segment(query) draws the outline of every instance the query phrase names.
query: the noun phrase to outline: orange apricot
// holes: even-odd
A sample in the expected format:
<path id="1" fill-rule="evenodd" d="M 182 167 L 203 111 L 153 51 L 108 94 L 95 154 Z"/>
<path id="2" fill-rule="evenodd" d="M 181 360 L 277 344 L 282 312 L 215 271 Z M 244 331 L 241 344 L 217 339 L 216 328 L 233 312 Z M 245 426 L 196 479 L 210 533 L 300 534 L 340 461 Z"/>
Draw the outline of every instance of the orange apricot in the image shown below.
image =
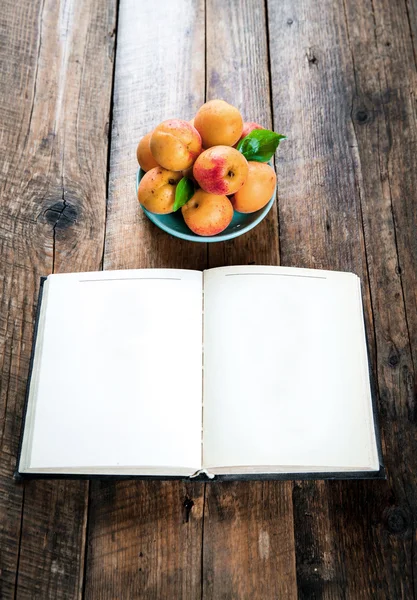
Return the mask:
<path id="1" fill-rule="evenodd" d="M 201 135 L 203 147 L 208 148 L 218 145 L 223 145 L 232 146 L 238 141 L 241 136 L 243 128 L 243 122 L 241 114 L 237 108 L 222 100 L 216 99 L 207 102 L 200 108 L 195 117 L 194 124 L 195 127 Z"/>
<path id="2" fill-rule="evenodd" d="M 146 209 L 153 213 L 160 214 L 168 214 L 172 212 L 175 199 L 176 186 L 182 177 L 182 172 L 169 171 L 159 166 L 148 171 L 143 177 L 140 182 L 138 190 L 138 200 Z"/>
<path id="3" fill-rule="evenodd" d="M 148 171 L 153 168 L 159 166 L 157 162 L 153 156 L 150 149 L 150 142 L 152 131 L 141 138 L 137 147 L 137 159 L 140 166 L 144 171 Z"/>
<path id="4" fill-rule="evenodd" d="M 198 189 L 192 197 L 181 209 L 185 222 L 190 229 L 195 233 L 202 236 L 210 236 L 215 235 L 227 228 L 233 217 L 233 208 L 229 199 L 224 195 L 217 195 L 208 193 L 203 190 Z"/>
<path id="5" fill-rule="evenodd" d="M 274 192 L 276 185 L 276 175 L 274 169 L 266 163 L 252 161 L 248 161 L 248 165 L 249 169 L 247 178 L 245 182 L 242 186 L 230 199 L 233 206 L 236 211 L 242 213 L 251 213 L 261 209 L 269 202 Z"/>
<path id="6" fill-rule="evenodd" d="M 200 153 L 202 148 L 201 137 L 197 130 L 189 122 L 178 119 L 169 119 L 158 125 L 153 132 L 150 141 L 150 147 L 152 155 L 159 164 L 166 169 L 174 171 L 180 171 L 191 167 Z"/>

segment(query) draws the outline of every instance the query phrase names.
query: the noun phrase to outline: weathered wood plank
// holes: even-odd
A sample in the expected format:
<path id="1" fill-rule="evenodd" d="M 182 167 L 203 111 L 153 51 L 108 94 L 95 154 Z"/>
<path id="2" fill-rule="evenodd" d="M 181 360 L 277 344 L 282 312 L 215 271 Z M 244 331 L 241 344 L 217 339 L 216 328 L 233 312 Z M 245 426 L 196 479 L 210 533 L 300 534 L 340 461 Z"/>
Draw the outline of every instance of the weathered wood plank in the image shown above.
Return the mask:
<path id="1" fill-rule="evenodd" d="M 203 559 L 204 580 L 203 597 L 208 599 L 223 598 L 259 599 L 270 598 L 297 598 L 292 505 L 292 483 L 264 482 L 243 482 L 230 484 L 208 484 L 206 488 Z M 221 98 L 237 106 L 241 111 L 245 120 L 259 122 L 268 128 L 272 127 L 265 6 L 263 1 L 241 0 L 234 2 L 211 0 L 207 5 L 207 99 Z M 209 267 L 233 264 L 279 264 L 277 209 L 275 205 L 265 220 L 255 229 L 239 238 L 223 244 L 209 244 Z M 281 124 L 277 120 L 276 127 L 281 131 Z"/>
<path id="2" fill-rule="evenodd" d="M 141 137 L 162 121 L 172 117 L 191 119 L 204 101 L 204 76 L 205 70 L 204 47 L 204 5 L 202 1 L 183 0 L 176 2 L 164 0 L 156 5 L 145 1 L 121 0 L 120 3 L 111 149 L 108 212 L 104 261 L 104 269 L 149 267 L 204 268 L 206 264 L 206 244 L 191 244 L 185 241 L 176 239 L 156 228 L 138 208 L 134 184 L 137 167 L 136 147 Z"/>
<path id="3" fill-rule="evenodd" d="M 389 478 L 387 482 L 367 482 L 299 483 L 295 489 L 294 498 L 299 593 L 301 598 L 388 598 L 413 597 L 412 542 L 416 491 L 415 468 L 415 416 L 413 411 L 412 384 L 413 371 L 407 327 L 407 302 L 411 310 L 415 271 L 415 243 L 412 239 L 415 167 L 410 151 L 401 147 L 405 139 L 415 139 L 415 122 L 410 102 L 410 85 L 415 89 L 410 34 L 405 25 L 407 17 L 404 4 L 325 2 L 319 12 L 314 2 L 306 1 L 269 3 L 270 29 L 275 115 L 278 122 L 287 121 L 288 151 L 280 156 L 282 172 L 280 203 L 281 256 L 284 265 L 319 266 L 356 271 L 362 278 L 372 362 L 376 367 L 384 447 Z M 399 260 L 405 266 L 400 281 L 397 265 Z M 395 78 L 387 85 L 384 72 Z"/>
<path id="4" fill-rule="evenodd" d="M 415 592 L 417 564 L 413 545 L 416 534 L 417 499 L 417 443 L 414 381 L 417 337 L 416 305 L 417 273 L 417 160 L 414 150 L 417 140 L 417 121 L 415 109 L 417 86 L 417 71 L 405 3 L 383 1 L 346 3 L 347 30 L 355 73 L 355 86 L 352 116 L 358 148 L 360 170 L 359 175 L 362 185 L 362 207 L 376 339 L 377 371 L 388 480 L 383 494 L 380 486 L 355 490 L 344 502 L 344 514 L 357 511 L 357 493 L 368 496 L 368 502 L 362 507 L 366 522 L 376 522 L 378 534 L 370 539 L 373 571 L 361 565 L 359 557 L 346 554 L 347 569 L 352 572 L 360 569 L 369 596 L 392 597 L 412 597 Z M 352 580 L 352 595 L 363 589 L 363 582 Z"/>
<path id="5" fill-rule="evenodd" d="M 385 213 L 392 221 L 392 240 L 389 246 L 398 253 L 398 267 L 393 278 L 399 281 L 404 314 L 398 320 L 399 324 L 405 317 L 415 369 L 417 364 L 417 223 L 417 204 L 416 200 L 417 178 L 416 164 L 417 124 L 416 108 L 417 86 L 417 64 L 412 27 L 417 27 L 417 22 L 409 19 L 409 12 L 403 2 L 379 0 L 373 3 L 374 18 L 373 31 L 360 32 L 361 41 L 351 48 L 356 66 L 358 88 L 363 87 L 359 92 L 372 101 L 379 94 L 375 107 L 370 106 L 372 120 L 374 110 L 380 119 L 371 130 L 375 132 L 375 148 L 379 147 L 381 190 L 386 203 Z M 378 207 L 377 199 L 372 195 L 370 199 L 375 205 L 367 205 L 370 217 Z M 363 58 L 363 43 L 367 40 L 373 51 Z M 371 68 L 370 56 L 375 58 L 378 69 Z M 375 266 L 382 271 L 384 265 L 382 261 Z M 364 128 L 357 127 L 360 131 L 367 130 L 367 122 Z M 369 148 L 369 136 L 364 150 Z M 379 252 L 374 246 L 373 254 Z"/>
<path id="6" fill-rule="evenodd" d="M 285 150 L 278 154 L 278 162 L 281 172 L 279 209 L 280 213 L 280 241 L 283 264 L 321 268 L 352 269 L 360 275 L 364 273 L 363 250 L 359 208 L 359 197 L 355 182 L 354 161 L 350 147 L 354 140 L 350 118 L 353 78 L 350 56 L 344 47 L 347 43 L 343 15 L 338 17 L 340 6 L 329 0 L 318 12 L 309 0 L 291 2 L 269 3 L 269 22 L 274 113 L 275 121 L 290 137 L 285 142 Z"/>
<path id="7" fill-rule="evenodd" d="M 291 495 L 292 484 L 271 482 L 235 482 L 224 484 L 207 483 L 205 509 L 203 547 L 204 598 L 216 599 L 218 598 L 246 600 L 272 598 L 297 598 L 295 566 L 295 548 L 293 528 L 293 511 Z"/>
<path id="8" fill-rule="evenodd" d="M 141 212 L 135 193 L 134 183 L 137 166 L 135 152 L 140 137 L 164 119 L 175 117 L 191 119 L 204 100 L 204 2 L 191 0 L 153 3 L 133 0 L 122 0 L 120 4 L 116 63 L 107 224 L 104 263 L 105 268 L 181 267 L 201 269 L 206 267 L 206 245 L 175 240 L 152 225 Z M 203 484 L 175 482 L 132 482 L 92 483 L 91 488 L 90 526 L 88 532 L 87 575 L 85 597 L 89 599 L 139 598 L 143 599 L 178 598 L 201 599 L 201 532 L 203 508 Z"/>
<path id="9" fill-rule="evenodd" d="M 119 482 L 98 482 L 91 485 L 91 499 L 89 523 L 89 538 L 87 554 L 87 574 L 85 598 L 115 599 L 171 598 L 199 599 L 201 595 L 201 528 L 203 509 L 202 483 L 185 483 L 152 481 L 144 482 L 121 481 Z"/>
<path id="10" fill-rule="evenodd" d="M 0 549 L 0 597 L 5 598 L 80 598 L 83 569 L 84 535 L 87 485 L 80 482 L 63 482 L 16 484 L 12 478 L 17 449 L 29 362 L 34 317 L 40 277 L 54 271 L 96 270 L 100 265 L 104 240 L 107 139 L 106 123 L 109 117 L 113 46 L 114 2 L 94 1 L 85 6 L 45 0 L 31 3 L 12 1 L 1 6 L 2 78 L 0 113 L 2 125 L 0 151 L 1 172 L 0 177 L 0 239 L 2 262 L 2 278 L 0 343 L 3 359 L 0 396 L 1 404 Z"/>
<path id="11" fill-rule="evenodd" d="M 25 487 L 20 552 L 17 577 L 16 598 L 21 599 L 81 599 L 84 571 L 85 531 L 87 520 L 88 496 L 88 482 L 64 481 L 31 483 Z"/>

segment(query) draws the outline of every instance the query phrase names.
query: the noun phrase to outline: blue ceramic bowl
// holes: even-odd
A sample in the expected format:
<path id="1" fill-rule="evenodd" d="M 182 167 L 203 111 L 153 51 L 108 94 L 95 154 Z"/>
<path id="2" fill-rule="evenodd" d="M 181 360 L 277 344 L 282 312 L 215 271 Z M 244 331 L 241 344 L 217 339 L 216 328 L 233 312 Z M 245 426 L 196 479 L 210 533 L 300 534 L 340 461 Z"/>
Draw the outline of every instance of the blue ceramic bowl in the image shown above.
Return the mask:
<path id="1" fill-rule="evenodd" d="M 276 190 L 274 190 L 274 194 L 266 205 L 261 209 L 253 213 L 246 214 L 235 212 L 232 220 L 228 227 L 222 232 L 214 236 L 200 236 L 195 234 L 189 229 L 185 223 L 180 209 L 174 213 L 163 215 L 153 214 L 140 205 L 143 211 L 152 222 L 161 229 L 175 237 L 195 242 L 219 242 L 229 240 L 244 234 L 252 229 L 265 218 L 275 201 L 276 195 Z M 141 179 L 146 173 L 139 167 L 136 177 L 136 193 Z"/>

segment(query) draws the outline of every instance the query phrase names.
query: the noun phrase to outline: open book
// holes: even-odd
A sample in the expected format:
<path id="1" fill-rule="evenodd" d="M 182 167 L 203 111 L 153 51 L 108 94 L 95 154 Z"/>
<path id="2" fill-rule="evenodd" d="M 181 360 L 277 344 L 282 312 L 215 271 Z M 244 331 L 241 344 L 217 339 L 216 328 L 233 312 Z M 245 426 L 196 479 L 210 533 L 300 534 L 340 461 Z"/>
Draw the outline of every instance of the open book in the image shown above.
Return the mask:
<path id="1" fill-rule="evenodd" d="M 338 476 L 375 476 L 380 469 L 378 436 L 374 421 L 359 277 L 348 273 L 279 267 L 239 266 L 198 271 L 166 269 L 152 269 L 51 275 L 44 280 L 17 475 L 91 476 L 95 475 L 138 476 L 236 476 L 300 478 L 300 474 L 318 478 Z"/>

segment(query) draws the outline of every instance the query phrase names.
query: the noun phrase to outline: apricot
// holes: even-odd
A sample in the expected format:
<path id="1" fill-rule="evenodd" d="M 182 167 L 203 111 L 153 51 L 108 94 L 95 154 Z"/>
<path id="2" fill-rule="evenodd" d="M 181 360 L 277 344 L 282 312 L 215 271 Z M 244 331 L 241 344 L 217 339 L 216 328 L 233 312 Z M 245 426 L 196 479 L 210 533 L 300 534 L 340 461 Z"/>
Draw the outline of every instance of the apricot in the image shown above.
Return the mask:
<path id="1" fill-rule="evenodd" d="M 194 164 L 193 171 L 194 177 L 203 190 L 212 194 L 227 195 L 235 193 L 244 183 L 247 177 L 248 171 L 248 163 L 244 156 L 238 151 L 231 146 L 214 146 L 202 152 Z"/>
<path id="2" fill-rule="evenodd" d="M 240 139 L 243 128 L 243 122 L 242 117 L 238 109 L 224 101 L 219 99 L 206 102 L 199 110 L 195 116 L 194 125 L 201 135 L 203 147 L 208 148 L 218 145 L 225 145 L 232 146 Z"/>
<path id="3" fill-rule="evenodd" d="M 264 127 L 259 124 L 255 122 L 244 122 L 243 124 L 243 128 L 242 133 L 240 139 L 242 139 L 245 137 L 254 130 L 259 130 L 265 129 Z"/>
<path id="4" fill-rule="evenodd" d="M 193 232 L 201 236 L 210 236 L 215 235 L 227 228 L 233 217 L 233 208 L 231 203 L 227 196 L 211 194 L 199 188 L 192 197 L 181 209 L 186 224 Z"/>
<path id="5" fill-rule="evenodd" d="M 151 152 L 154 158 L 160 165 L 166 169 L 174 171 L 179 171 L 184 170 L 192 166 L 195 160 L 200 153 L 202 148 L 202 144 L 200 135 L 196 129 L 187 121 L 176 119 L 171 119 L 163 122 L 156 127 L 152 134 L 150 141 L 150 146 Z"/>
<path id="6" fill-rule="evenodd" d="M 276 175 L 274 169 L 266 163 L 252 161 L 248 161 L 248 165 L 249 169 L 247 179 L 243 185 L 230 199 L 233 206 L 236 211 L 242 213 L 252 213 L 264 207 L 270 200 L 274 192 L 276 185 Z"/>
<path id="7" fill-rule="evenodd" d="M 141 138 L 137 147 L 137 159 L 140 166 L 144 171 L 148 171 L 153 168 L 159 166 L 157 162 L 153 156 L 150 149 L 150 141 L 152 133 L 151 131 Z"/>
<path id="8" fill-rule="evenodd" d="M 182 173 L 173 171 L 167 170 L 159 166 L 148 171 L 143 177 L 140 182 L 138 190 L 138 200 L 146 209 L 153 213 L 160 214 L 167 214 L 172 212 L 175 199 L 176 186 L 182 177 Z"/>

